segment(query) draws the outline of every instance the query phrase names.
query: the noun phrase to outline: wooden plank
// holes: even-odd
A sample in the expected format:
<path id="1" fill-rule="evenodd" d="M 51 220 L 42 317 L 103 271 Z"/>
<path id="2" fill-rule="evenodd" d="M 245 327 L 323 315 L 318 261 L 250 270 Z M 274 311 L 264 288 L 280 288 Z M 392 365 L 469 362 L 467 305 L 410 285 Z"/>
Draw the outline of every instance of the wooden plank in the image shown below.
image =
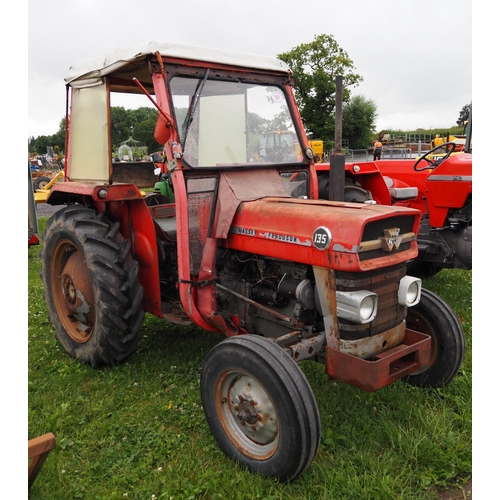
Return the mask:
<path id="1" fill-rule="evenodd" d="M 55 448 L 56 444 L 55 437 L 51 432 L 28 441 L 28 457 L 30 461 L 28 469 L 28 490 L 30 489 L 46 459 L 50 451 Z"/>

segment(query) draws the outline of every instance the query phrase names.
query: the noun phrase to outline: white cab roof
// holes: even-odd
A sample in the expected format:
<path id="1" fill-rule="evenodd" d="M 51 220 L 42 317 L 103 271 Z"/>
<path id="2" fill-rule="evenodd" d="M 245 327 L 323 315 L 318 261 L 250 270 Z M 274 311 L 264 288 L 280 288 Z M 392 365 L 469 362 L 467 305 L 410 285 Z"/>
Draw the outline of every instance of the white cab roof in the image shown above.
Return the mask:
<path id="1" fill-rule="evenodd" d="M 102 57 L 85 60 L 72 66 L 64 81 L 75 88 L 81 88 L 93 86 L 102 83 L 102 77 L 121 70 L 132 64 L 158 52 L 161 56 L 225 64 L 240 67 L 248 67 L 256 69 L 288 73 L 289 67 L 282 61 L 275 58 L 250 54 L 239 53 L 211 48 L 160 42 L 151 42 L 140 45 L 122 48 Z"/>

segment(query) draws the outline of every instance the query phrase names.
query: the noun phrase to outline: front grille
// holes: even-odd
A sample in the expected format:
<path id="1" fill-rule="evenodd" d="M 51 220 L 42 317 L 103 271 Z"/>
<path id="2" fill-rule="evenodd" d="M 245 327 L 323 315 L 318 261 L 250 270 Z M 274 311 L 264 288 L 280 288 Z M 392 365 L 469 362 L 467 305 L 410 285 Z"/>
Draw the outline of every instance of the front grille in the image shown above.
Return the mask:
<path id="1" fill-rule="evenodd" d="M 414 216 L 396 216 L 394 217 L 370 222 L 365 226 L 361 242 L 364 243 L 377 241 L 385 236 L 384 230 L 395 228 L 399 228 L 399 235 L 413 233 Z M 363 251 L 359 253 L 359 257 L 360 261 L 364 261 L 383 257 L 388 255 L 387 251 L 386 251 L 381 248 L 374 248 L 367 251 Z M 401 242 L 399 248 L 394 248 L 391 252 L 391 254 L 396 254 L 410 249 L 411 245 L 411 241 Z"/>
<path id="2" fill-rule="evenodd" d="M 398 305 L 398 293 L 399 283 L 406 273 L 406 265 L 402 264 L 378 270 L 360 273 L 336 272 L 337 291 L 348 291 L 367 290 L 378 294 L 378 310 L 376 318 L 369 324 L 357 324 L 339 318 L 340 339 L 354 340 L 375 335 L 394 327 L 404 321 L 405 307 Z"/>

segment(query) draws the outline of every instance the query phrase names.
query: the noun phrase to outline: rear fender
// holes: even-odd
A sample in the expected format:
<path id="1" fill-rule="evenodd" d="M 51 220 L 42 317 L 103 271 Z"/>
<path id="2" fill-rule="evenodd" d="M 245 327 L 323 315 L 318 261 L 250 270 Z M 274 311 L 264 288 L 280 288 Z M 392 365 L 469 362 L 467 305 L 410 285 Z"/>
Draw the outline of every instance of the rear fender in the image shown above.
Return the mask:
<path id="1" fill-rule="evenodd" d="M 420 198 L 426 195 L 426 179 L 431 169 L 423 170 L 418 172 L 414 170 L 415 159 L 400 159 L 398 160 L 385 160 L 377 161 L 376 165 L 382 176 L 403 182 L 410 187 L 417 187 L 419 193 L 418 196 Z"/>
<path id="2" fill-rule="evenodd" d="M 467 153 L 461 153 L 451 156 L 434 169 L 425 169 L 418 172 L 414 170 L 415 159 L 389 160 L 378 161 L 377 165 L 382 175 L 387 176 L 418 188 L 418 195 L 417 199 L 410 201 L 407 206 L 418 209 L 423 213 L 428 212 L 430 225 L 434 227 L 444 227 L 450 208 L 462 208 L 466 202 L 468 196 L 472 194 L 472 155 Z"/>
<path id="3" fill-rule="evenodd" d="M 119 222 L 122 235 L 131 242 L 131 253 L 139 265 L 138 279 L 144 288 L 143 309 L 162 318 L 159 276 L 158 255 L 156 243 L 156 235 L 153 221 L 141 193 L 135 184 L 116 184 L 112 185 L 97 183 L 57 182 L 52 188 L 47 203 L 54 205 L 60 205 L 70 203 L 80 203 L 86 206 L 95 208 L 98 213 L 106 212 L 110 220 Z"/>
<path id="4" fill-rule="evenodd" d="M 158 257 L 155 227 L 147 206 L 142 198 L 138 199 L 106 202 L 104 208 L 111 220 L 120 222 L 120 230 L 124 237 L 131 241 L 131 253 L 139 265 L 138 279 L 144 289 L 143 308 L 147 311 L 162 318 Z"/>
<path id="5" fill-rule="evenodd" d="M 472 193 L 472 155 L 465 153 L 452 156 L 427 175 L 427 197 L 429 209 L 429 222 L 432 227 L 444 227 L 449 209 L 458 209 L 463 207 L 467 199 Z"/>

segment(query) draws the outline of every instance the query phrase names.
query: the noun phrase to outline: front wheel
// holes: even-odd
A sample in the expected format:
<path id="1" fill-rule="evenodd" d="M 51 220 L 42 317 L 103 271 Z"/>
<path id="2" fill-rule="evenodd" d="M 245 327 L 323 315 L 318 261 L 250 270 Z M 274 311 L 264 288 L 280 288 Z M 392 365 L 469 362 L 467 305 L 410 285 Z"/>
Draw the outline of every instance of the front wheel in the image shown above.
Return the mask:
<path id="1" fill-rule="evenodd" d="M 43 236 L 43 245 L 41 253 L 42 268 L 41 275 L 44 287 L 44 296 L 49 312 L 49 317 L 55 328 L 57 338 L 68 353 L 82 362 L 96 367 L 120 362 L 131 354 L 140 340 L 140 329 L 144 316 L 142 305 L 143 290 L 138 281 L 138 263 L 131 257 L 129 240 L 124 239 L 118 229 L 119 225 L 108 220 L 103 212 L 97 216 L 95 211 L 79 205 L 72 205 L 60 210 L 50 218 Z"/>
<path id="2" fill-rule="evenodd" d="M 459 320 L 448 304 L 435 294 L 423 288 L 420 302 L 415 306 L 408 308 L 406 323 L 408 328 L 431 336 L 432 341 L 430 366 L 422 371 L 409 375 L 406 380 L 413 385 L 423 387 L 437 387 L 446 385 L 455 377 L 463 361 L 465 346 L 464 334 Z"/>
<path id="3" fill-rule="evenodd" d="M 266 476 L 274 477 L 281 481 L 291 481 L 305 470 L 315 457 L 319 445 L 320 433 L 320 421 L 318 408 L 311 388 L 300 368 L 282 348 L 265 338 L 253 335 L 245 335 L 227 339 L 214 347 L 205 360 L 201 375 L 201 395 L 205 414 L 210 428 L 223 453 L 252 470 Z"/>

